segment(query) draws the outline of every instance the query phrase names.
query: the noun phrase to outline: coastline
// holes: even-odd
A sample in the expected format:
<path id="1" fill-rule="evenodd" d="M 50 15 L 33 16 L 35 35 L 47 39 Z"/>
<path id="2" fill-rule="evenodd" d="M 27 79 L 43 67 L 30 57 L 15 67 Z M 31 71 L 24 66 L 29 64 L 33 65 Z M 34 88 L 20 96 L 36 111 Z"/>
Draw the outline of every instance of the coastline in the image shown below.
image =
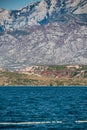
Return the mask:
<path id="1" fill-rule="evenodd" d="M 40 86 L 45 87 L 47 86 L 52 87 L 52 86 L 55 87 L 66 87 L 71 86 L 69 87 L 76 86 L 87 86 L 87 66 L 66 66 L 62 65 L 58 66 L 53 65 L 55 66 L 34 66 L 26 68 L 22 70 L 16 71 L 1 70 L 0 71 L 0 86 L 19 86 L 19 87 L 21 86 L 40 87 Z"/>

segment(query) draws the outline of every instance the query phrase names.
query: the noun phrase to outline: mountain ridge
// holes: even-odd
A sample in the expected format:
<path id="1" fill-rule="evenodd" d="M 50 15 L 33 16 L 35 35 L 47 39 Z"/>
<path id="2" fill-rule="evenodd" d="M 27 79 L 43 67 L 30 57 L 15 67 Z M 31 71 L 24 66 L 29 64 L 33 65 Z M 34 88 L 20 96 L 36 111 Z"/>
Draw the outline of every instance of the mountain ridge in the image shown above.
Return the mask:
<path id="1" fill-rule="evenodd" d="M 86 10 L 87 6 L 87 2 L 84 0 L 83 1 L 81 0 L 77 1 L 79 0 L 73 0 L 73 2 L 70 0 L 65 0 L 67 1 L 61 0 L 43 0 L 40 2 L 36 2 L 32 3 L 25 7 L 19 10 L 15 10 L 11 11 L 9 10 L 5 10 L 1 9 L 2 11 L 2 13 L 0 13 L 0 24 L 2 24 L 3 25 L 5 29 L 9 30 L 10 28 L 13 29 L 19 29 L 24 26 L 25 28 L 25 26 L 34 25 L 41 25 L 41 23 L 45 23 L 47 20 L 48 22 L 57 20 L 60 21 L 66 21 L 68 20 L 69 22 L 70 17 L 74 17 L 74 19 L 81 22 L 81 21 L 86 23 L 87 23 L 87 19 L 83 20 L 86 16 L 83 15 L 87 15 Z M 57 15 L 57 19 L 56 17 Z M 86 20 L 86 22 L 84 21 Z M 80 15 L 82 16 L 79 16 Z"/>
<path id="2" fill-rule="evenodd" d="M 65 1 L 61 0 L 43 0 L 40 2 L 36 2 L 29 5 L 19 10 L 10 11 L 1 9 L 0 12 L 0 67 L 4 68 L 13 69 L 18 69 L 31 65 L 35 65 L 66 64 L 87 64 L 87 15 L 86 10 L 87 2 L 84 0 L 72 0 L 74 1 L 68 0 Z"/>

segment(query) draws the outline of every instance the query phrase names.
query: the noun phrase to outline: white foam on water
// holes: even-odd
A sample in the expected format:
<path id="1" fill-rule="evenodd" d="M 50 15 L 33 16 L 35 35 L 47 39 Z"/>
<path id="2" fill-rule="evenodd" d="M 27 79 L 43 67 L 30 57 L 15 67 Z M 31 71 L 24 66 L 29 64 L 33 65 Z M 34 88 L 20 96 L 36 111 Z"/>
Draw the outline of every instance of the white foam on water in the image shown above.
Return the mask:
<path id="1" fill-rule="evenodd" d="M 0 125 L 34 125 L 47 124 L 62 124 L 64 122 L 60 121 L 43 121 L 39 122 L 0 122 Z M 87 120 L 77 120 L 74 122 L 79 124 L 82 123 L 87 123 Z"/>
<path id="2" fill-rule="evenodd" d="M 87 120 L 76 120 L 78 121 L 74 121 L 77 123 L 87 123 Z"/>
<path id="3" fill-rule="evenodd" d="M 42 124 L 61 124 L 63 122 L 61 121 L 44 121 L 40 122 L 0 122 L 0 125 L 32 125 L 39 124 L 37 125 Z"/>

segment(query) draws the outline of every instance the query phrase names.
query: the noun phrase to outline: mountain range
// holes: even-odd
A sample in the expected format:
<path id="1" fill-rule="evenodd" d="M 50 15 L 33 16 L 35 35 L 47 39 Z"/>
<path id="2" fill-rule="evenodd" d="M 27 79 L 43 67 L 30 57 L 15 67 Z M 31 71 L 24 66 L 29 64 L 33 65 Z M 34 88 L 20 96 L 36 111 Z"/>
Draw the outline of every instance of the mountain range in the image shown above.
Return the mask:
<path id="1" fill-rule="evenodd" d="M 17 10 L 8 10 L 0 8 L 0 66 L 1 68 L 12 69 L 16 70 L 22 68 L 32 65 L 53 65 L 74 64 L 87 64 L 87 1 L 85 0 L 43 0 L 40 2 L 36 2 L 32 3 L 21 9 Z"/>

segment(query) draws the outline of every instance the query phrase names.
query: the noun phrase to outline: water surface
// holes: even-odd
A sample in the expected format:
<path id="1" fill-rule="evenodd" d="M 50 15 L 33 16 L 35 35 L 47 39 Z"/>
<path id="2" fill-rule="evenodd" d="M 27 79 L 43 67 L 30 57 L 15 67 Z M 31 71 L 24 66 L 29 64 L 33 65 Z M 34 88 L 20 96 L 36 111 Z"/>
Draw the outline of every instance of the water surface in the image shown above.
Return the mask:
<path id="1" fill-rule="evenodd" d="M 0 87 L 0 129 L 3 130 L 3 129 L 8 130 L 87 130 L 87 87 Z"/>

